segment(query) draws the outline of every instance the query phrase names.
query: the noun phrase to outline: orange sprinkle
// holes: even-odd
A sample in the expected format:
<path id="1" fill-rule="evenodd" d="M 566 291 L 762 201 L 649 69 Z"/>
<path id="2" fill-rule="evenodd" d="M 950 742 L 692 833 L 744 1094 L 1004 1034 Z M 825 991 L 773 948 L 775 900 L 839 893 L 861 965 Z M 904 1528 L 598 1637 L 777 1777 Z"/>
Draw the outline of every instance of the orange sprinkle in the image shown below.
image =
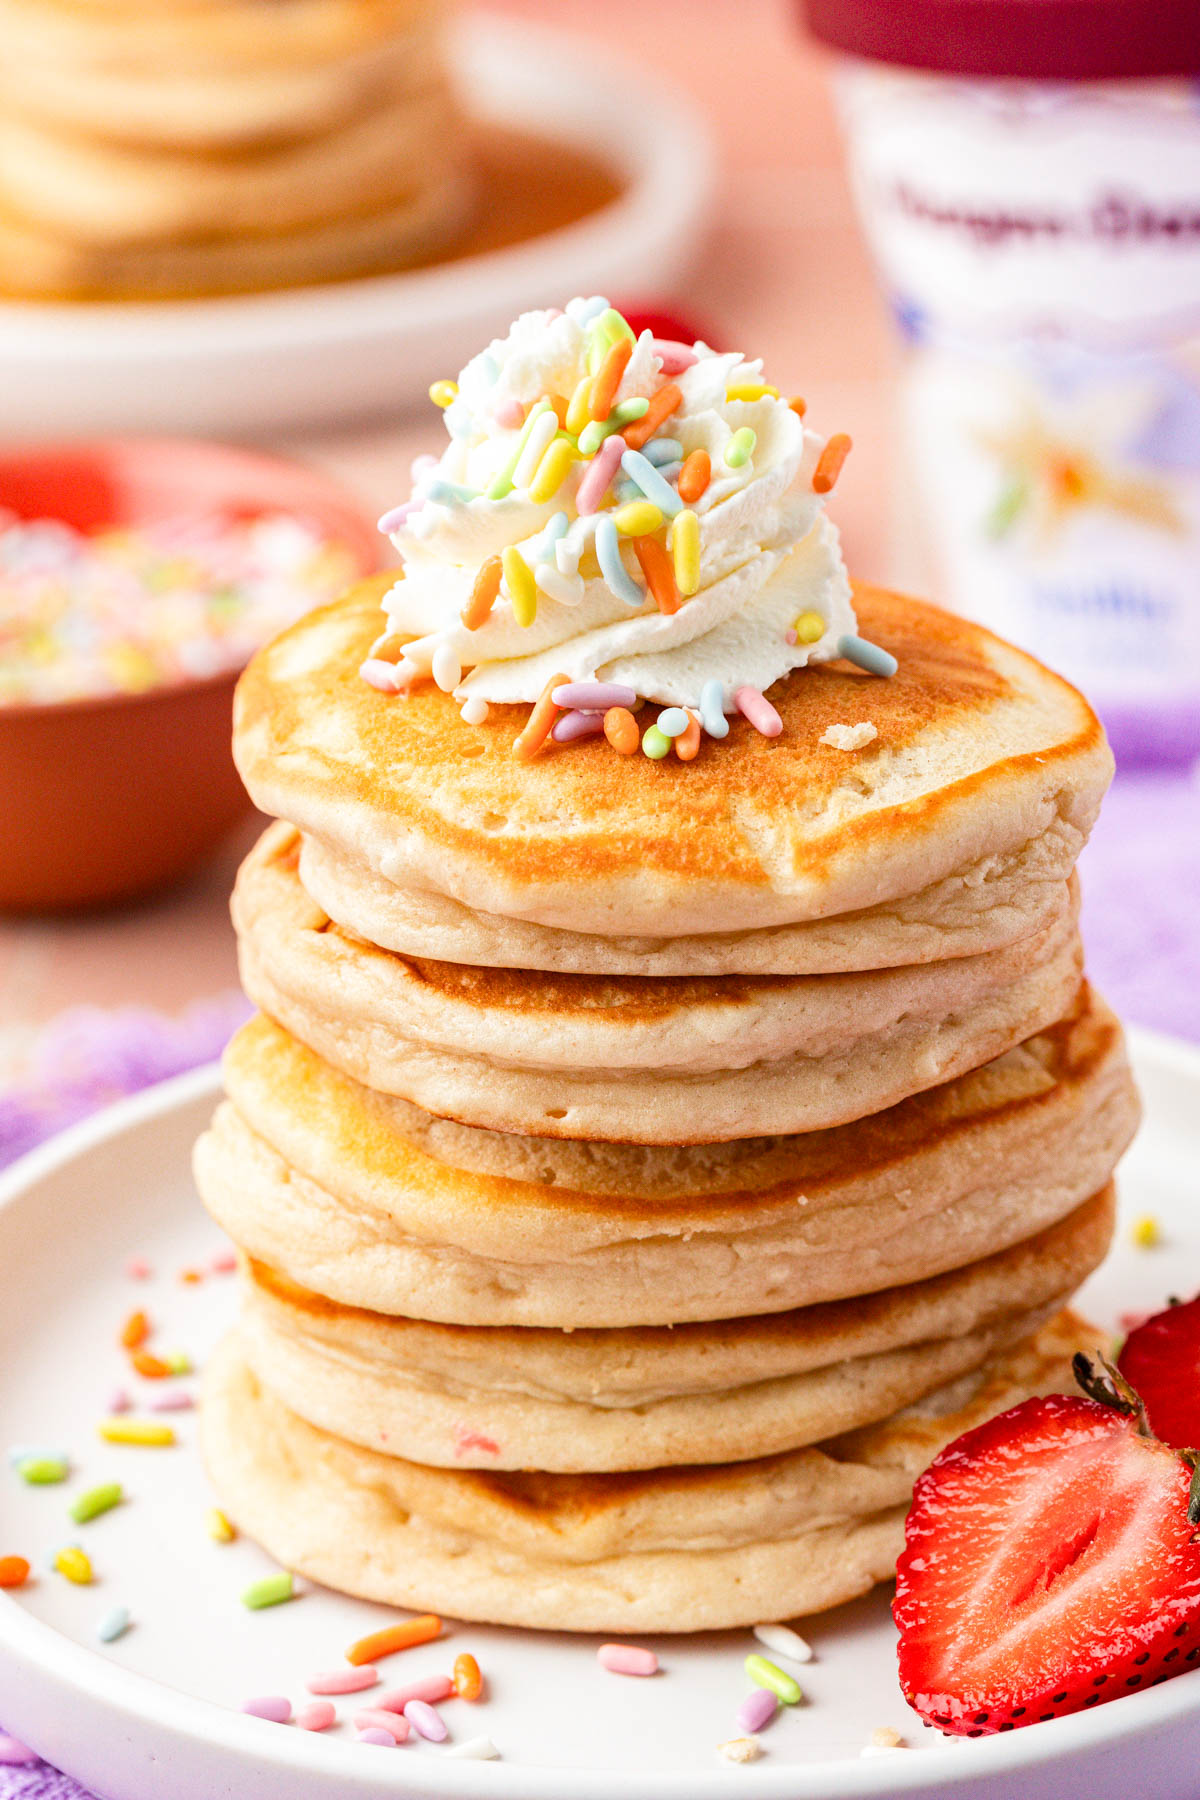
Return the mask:
<path id="1" fill-rule="evenodd" d="M 187 1285 L 194 1285 L 199 1284 L 204 1280 L 203 1272 L 195 1268 L 188 1267 L 180 1271 L 179 1276 L 180 1282 Z"/>
<path id="2" fill-rule="evenodd" d="M 852 439 L 846 433 L 837 433 L 830 437 L 822 450 L 812 477 L 812 487 L 815 492 L 823 494 L 830 492 L 834 486 L 852 446 Z"/>
<path id="3" fill-rule="evenodd" d="M 148 1379 L 162 1379 L 171 1376 L 173 1371 L 169 1364 L 145 1350 L 139 1349 L 132 1352 L 131 1361 L 134 1370 L 140 1375 Z"/>
<path id="4" fill-rule="evenodd" d="M 560 430 L 565 427 L 569 402 L 567 398 L 558 394 L 553 394 L 548 396 L 549 403 L 556 416 Z"/>
<path id="5" fill-rule="evenodd" d="M 609 743 L 620 755 L 633 755 L 639 747 L 640 737 L 637 721 L 633 713 L 622 707 L 612 707 L 606 711 L 604 719 L 604 732 Z"/>
<path id="6" fill-rule="evenodd" d="M 137 1349 L 147 1341 L 151 1331 L 150 1322 L 145 1312 L 140 1310 L 130 1314 L 121 1331 L 119 1340 L 122 1347 L 131 1350 Z"/>
<path id="7" fill-rule="evenodd" d="M 688 728 L 674 739 L 675 753 L 679 760 L 686 762 L 693 760 L 697 756 L 701 742 L 701 726 L 698 714 L 687 708 L 689 723 Z"/>
<path id="8" fill-rule="evenodd" d="M 534 705 L 523 729 L 514 742 L 513 755 L 519 760 L 530 760 L 537 754 L 547 739 L 559 710 L 553 702 L 552 695 L 554 688 L 569 684 L 569 676 L 560 673 L 551 677 Z"/>
<path id="9" fill-rule="evenodd" d="M 676 613 L 681 603 L 672 558 L 662 544 L 652 536 L 641 536 L 633 539 L 633 547 L 649 589 L 661 613 L 669 615 Z"/>
<path id="10" fill-rule="evenodd" d="M 682 394 L 676 382 L 667 382 L 650 398 L 648 411 L 625 428 L 622 434 L 626 443 L 630 448 L 641 449 L 658 428 L 682 403 Z"/>
<path id="11" fill-rule="evenodd" d="M 789 399 L 788 406 L 798 417 L 802 418 L 806 415 L 807 409 L 807 401 L 801 396 L 797 395 Z"/>
<path id="12" fill-rule="evenodd" d="M 475 630 L 480 627 L 490 612 L 498 594 L 502 575 L 502 562 L 499 554 L 495 554 L 485 560 L 478 572 L 469 599 L 460 612 L 461 623 L 469 630 Z"/>
<path id="13" fill-rule="evenodd" d="M 0 1589 L 21 1587 L 30 1575 L 30 1564 L 25 1558 L 15 1555 L 0 1557 Z M 456 1685 L 458 1672 L 457 1663 L 455 1667 Z"/>
<path id="14" fill-rule="evenodd" d="M 368 1635 L 358 1640 L 349 1647 L 345 1654 L 347 1662 L 355 1666 L 369 1665 L 386 1656 L 431 1641 L 440 1635 L 443 1621 L 434 1614 L 418 1616 Z M 565 678 L 555 677 L 556 684 L 561 684 Z"/>
<path id="15" fill-rule="evenodd" d="M 688 455 L 681 466 L 678 479 L 678 490 L 681 498 L 688 505 L 694 504 L 706 490 L 711 478 L 711 462 L 708 452 L 702 449 L 697 449 Z"/>
<path id="16" fill-rule="evenodd" d="M 477 1701 L 481 1696 L 483 1688 L 483 1679 L 477 1660 L 468 1653 L 462 1653 L 455 1660 L 453 1667 L 453 1678 L 455 1690 L 458 1697 L 470 1701 Z"/>
<path id="17" fill-rule="evenodd" d="M 593 381 L 590 405 L 590 418 L 595 421 L 606 420 L 614 403 L 617 391 L 635 345 L 631 338 L 623 337 L 611 346 Z"/>

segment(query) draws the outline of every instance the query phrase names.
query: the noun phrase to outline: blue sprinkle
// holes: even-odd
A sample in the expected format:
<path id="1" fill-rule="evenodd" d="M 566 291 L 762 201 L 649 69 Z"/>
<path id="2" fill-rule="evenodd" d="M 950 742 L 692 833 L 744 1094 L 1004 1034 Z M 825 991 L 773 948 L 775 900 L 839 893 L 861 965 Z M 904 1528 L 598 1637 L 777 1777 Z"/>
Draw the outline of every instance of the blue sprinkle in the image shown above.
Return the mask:
<path id="1" fill-rule="evenodd" d="M 664 736 L 673 739 L 683 734 L 688 728 L 690 722 L 687 712 L 680 707 L 673 707 L 662 711 L 657 720 L 658 729 Z"/>
<path id="2" fill-rule="evenodd" d="M 884 649 L 856 635 L 849 634 L 841 637 L 838 642 L 838 655 L 871 674 L 887 678 L 895 675 L 899 666 L 895 657 Z"/>
<path id="3" fill-rule="evenodd" d="M 484 351 L 480 357 L 480 366 L 487 380 L 493 385 L 498 378 L 500 371 L 499 364 L 490 352 Z"/>
<path id="4" fill-rule="evenodd" d="M 627 477 L 619 478 L 613 490 L 615 502 L 619 505 L 623 505 L 631 501 L 639 501 L 644 499 L 644 494 L 638 484 Z"/>
<path id="5" fill-rule="evenodd" d="M 658 506 L 665 516 L 672 517 L 682 511 L 682 502 L 678 494 L 663 478 L 659 472 L 640 450 L 627 449 L 621 457 L 621 468 L 637 485 L 645 497 Z"/>
<path id="6" fill-rule="evenodd" d="M 643 447 L 643 454 L 652 465 L 661 469 L 663 465 L 683 458 L 683 446 L 679 440 L 668 437 L 650 439 Z"/>
<path id="7" fill-rule="evenodd" d="M 575 315 L 576 321 L 580 326 L 585 326 L 602 313 L 609 309 L 609 303 L 606 297 L 600 296 L 592 296 L 578 310 Z"/>
<path id="8" fill-rule="evenodd" d="M 602 576 L 613 593 L 631 606 L 642 607 L 645 597 L 643 590 L 630 576 L 621 559 L 618 532 L 611 512 L 598 515 L 595 533 L 595 548 Z"/>
<path id="9" fill-rule="evenodd" d="M 527 560 L 534 566 L 539 562 L 548 562 L 553 560 L 554 545 L 564 537 L 569 527 L 568 513 L 560 510 L 553 515 L 544 528 L 539 538 L 529 552 Z"/>
<path id="10" fill-rule="evenodd" d="M 31 1460 L 44 1460 L 57 1462 L 70 1463 L 69 1454 L 65 1450 L 26 1444 L 17 1444 L 9 1447 L 7 1451 L 8 1461 L 11 1467 L 16 1468 L 22 1463 Z"/>
<path id="11" fill-rule="evenodd" d="M 448 506 L 452 506 L 469 501 L 477 497 L 477 491 L 461 484 L 439 479 L 431 482 L 425 492 L 425 497 L 428 501 Z"/>
<path id="12" fill-rule="evenodd" d="M 711 737 L 721 739 L 728 735 L 729 723 L 724 712 L 724 690 L 721 682 L 714 678 L 705 682 L 700 692 L 699 709 L 704 730 Z"/>
<path id="13" fill-rule="evenodd" d="M 115 1606 L 100 1619 L 96 1629 L 96 1636 L 101 1643 L 111 1643 L 120 1637 L 130 1628 L 131 1616 L 128 1608 L 123 1606 Z"/>

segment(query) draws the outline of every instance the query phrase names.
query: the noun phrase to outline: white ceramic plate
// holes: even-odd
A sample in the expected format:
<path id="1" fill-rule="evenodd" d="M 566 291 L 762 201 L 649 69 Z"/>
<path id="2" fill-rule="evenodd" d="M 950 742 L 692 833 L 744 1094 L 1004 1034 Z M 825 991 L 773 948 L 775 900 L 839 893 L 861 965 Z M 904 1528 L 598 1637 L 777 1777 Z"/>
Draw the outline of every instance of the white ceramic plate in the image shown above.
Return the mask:
<path id="1" fill-rule="evenodd" d="M 347 421 L 365 413 L 393 412 L 423 394 L 430 381 L 456 369 L 524 309 L 563 302 L 574 293 L 606 292 L 649 299 L 671 292 L 698 242 L 701 216 L 712 190 L 714 159 L 708 131 L 693 106 L 636 65 L 559 31 L 479 15 L 460 27 L 457 65 L 465 101 L 476 116 L 567 142 L 609 161 L 625 177 L 627 188 L 614 204 L 570 226 L 514 247 L 429 269 L 258 296 L 148 304 L 0 304 L 0 436 L 133 432 L 249 433 Z"/>
<path id="2" fill-rule="evenodd" d="M 118 1106 L 29 1157 L 0 1183 L 0 1450 L 16 1441 L 69 1449 L 76 1472 L 69 1487 L 30 1488 L 0 1464 L 0 1553 L 23 1552 L 37 1563 L 70 1540 L 87 1544 L 98 1582 L 83 1589 L 41 1569 L 26 1590 L 0 1596 L 0 1721 L 109 1800 L 347 1800 L 383 1790 L 447 1800 L 705 1800 L 804 1800 L 894 1794 L 1005 1800 L 1181 1800 L 1200 1751 L 1200 1671 L 1089 1713 L 974 1743 L 950 1743 L 921 1728 L 902 1702 L 894 1677 L 894 1642 L 884 1592 L 824 1616 L 806 1628 L 818 1657 L 801 1675 L 808 1703 L 782 1713 L 764 1733 L 761 1762 L 734 1768 L 715 1755 L 747 1688 L 741 1662 L 754 1645 L 747 1631 L 655 1642 L 664 1670 L 653 1682 L 622 1679 L 598 1668 L 594 1640 L 455 1625 L 448 1640 L 411 1651 L 385 1665 L 388 1683 L 447 1669 L 459 1649 L 473 1650 L 490 1681 L 486 1704 L 448 1703 L 444 1711 L 456 1741 L 489 1733 L 503 1754 L 494 1764 L 449 1760 L 433 1745 L 378 1750 L 355 1743 L 347 1724 L 322 1738 L 245 1717 L 237 1709 L 248 1696 L 280 1692 L 302 1701 L 305 1674 L 340 1663 L 346 1644 L 395 1615 L 318 1590 L 270 1611 L 247 1612 L 238 1601 L 244 1585 L 273 1566 L 254 1544 L 214 1545 L 203 1525 L 212 1498 L 195 1452 L 195 1415 L 175 1414 L 181 1443 L 175 1450 L 121 1449 L 100 1444 L 94 1429 L 114 1385 L 129 1384 L 115 1334 L 134 1306 L 146 1307 L 158 1327 L 155 1346 L 203 1355 L 235 1310 L 234 1282 L 218 1276 L 187 1287 L 177 1273 L 221 1247 L 190 1185 L 189 1148 L 212 1108 L 218 1075 L 205 1069 Z M 1200 1287 L 1200 1217 L 1193 1201 L 1200 1142 L 1200 1051 L 1142 1034 L 1134 1038 L 1148 1120 L 1122 1172 L 1124 1216 L 1151 1209 L 1164 1228 L 1161 1249 L 1136 1251 L 1124 1226 L 1110 1260 L 1083 1297 L 1099 1322 Z M 112 1477 L 126 1484 L 128 1503 L 82 1529 L 65 1516 L 71 1494 Z M 915 1747 L 864 1761 L 858 1754 L 876 1725 L 895 1725 Z M 95 1641 L 95 1622 L 116 1603 L 130 1607 L 135 1626 L 109 1648 Z M 156 1277 L 136 1283 L 124 1271 L 131 1254 L 149 1259 Z M 346 1715 L 370 1698 L 338 1703 Z"/>

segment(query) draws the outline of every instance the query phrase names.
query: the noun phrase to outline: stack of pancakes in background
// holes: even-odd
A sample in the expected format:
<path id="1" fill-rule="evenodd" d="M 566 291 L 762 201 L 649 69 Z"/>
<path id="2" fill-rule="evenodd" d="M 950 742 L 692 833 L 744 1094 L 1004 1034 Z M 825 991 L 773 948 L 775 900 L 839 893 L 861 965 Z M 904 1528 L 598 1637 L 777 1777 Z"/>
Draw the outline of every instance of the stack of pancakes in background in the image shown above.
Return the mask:
<path id="1" fill-rule="evenodd" d="M 513 761 L 518 708 L 471 728 L 436 687 L 395 702 L 356 674 L 377 632 L 382 578 L 299 624 L 255 659 L 238 695 L 237 760 L 257 804 L 280 816 L 244 865 L 234 903 L 246 989 L 262 1009 L 229 1050 L 226 1100 L 196 1152 L 202 1196 L 244 1252 L 242 1324 L 208 1370 L 203 1433 L 210 1472 L 232 1517 L 286 1565 L 349 1593 L 479 1619 L 553 1628 L 689 1630 L 801 1615 L 850 1598 L 891 1574 L 913 1478 L 946 1441 L 1030 1393 L 1070 1384 L 1070 1353 L 1097 1339 L 1064 1305 L 1110 1242 L 1113 1170 L 1138 1113 L 1117 1023 L 1083 979 L 1073 868 L 1112 771 L 1099 724 L 1072 688 L 974 625 L 874 589 L 855 592 L 861 630 L 899 658 L 890 682 L 833 663 L 795 673 L 771 690 L 785 729 L 770 741 L 739 720 L 692 765 L 619 758 L 600 739 Z M 878 734 L 863 754 L 822 742 L 830 725 L 869 722 Z"/>
<path id="2" fill-rule="evenodd" d="M 197 295 L 312 282 L 402 266 L 433 255 L 461 231 L 470 206 L 466 138 L 446 74 L 443 0 L 152 0 L 0 0 L 0 293 L 37 298 L 113 298 Z"/>

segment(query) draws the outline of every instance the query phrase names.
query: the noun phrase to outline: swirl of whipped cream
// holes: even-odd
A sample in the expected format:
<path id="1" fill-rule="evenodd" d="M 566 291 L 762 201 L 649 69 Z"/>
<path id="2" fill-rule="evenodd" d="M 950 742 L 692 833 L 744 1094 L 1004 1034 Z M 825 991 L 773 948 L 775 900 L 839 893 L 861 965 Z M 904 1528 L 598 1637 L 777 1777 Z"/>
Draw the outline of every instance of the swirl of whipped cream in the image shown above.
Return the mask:
<path id="1" fill-rule="evenodd" d="M 595 552 L 596 521 L 633 495 L 619 470 L 598 512 L 580 512 L 577 493 L 591 461 L 575 459 L 552 498 L 534 501 L 528 480 L 491 499 L 487 490 L 503 487 L 530 406 L 551 396 L 570 397 L 588 372 L 589 327 L 606 302 L 573 300 L 563 312 L 531 311 L 464 367 L 445 419 L 452 440 L 440 460 L 417 459 L 412 500 L 382 522 L 404 562 L 404 575 L 383 599 L 389 635 L 403 638 L 406 668 L 430 671 L 462 701 L 535 702 L 552 676 L 620 684 L 646 700 L 696 708 L 706 683 L 721 682 L 724 711 L 734 711 L 733 690 L 746 684 L 762 691 L 793 669 L 837 656 L 840 637 L 855 632 L 855 614 L 835 528 L 825 519 L 811 481 L 823 443 L 784 401 L 767 392 L 752 398 L 731 397 L 731 390 L 762 388 L 761 362 L 695 345 L 689 365 L 671 376 L 683 398 L 646 447 L 673 483 L 682 457 L 703 449 L 712 461 L 710 485 L 693 505 L 699 525 L 700 583 L 673 613 L 661 612 L 650 594 L 636 610 L 603 576 Z M 514 545 L 539 584 L 533 621 L 520 624 L 505 582 L 484 622 L 471 630 L 460 619 L 483 563 Z M 662 363 L 685 360 L 657 350 L 648 330 L 636 341 L 613 403 L 652 397 L 666 379 Z M 755 434 L 752 453 L 739 467 L 725 461 L 733 437 L 745 426 Z M 816 613 L 824 628 L 813 642 L 796 641 L 795 620 Z M 644 594 L 646 583 L 627 540 L 619 548 L 625 572 Z"/>

